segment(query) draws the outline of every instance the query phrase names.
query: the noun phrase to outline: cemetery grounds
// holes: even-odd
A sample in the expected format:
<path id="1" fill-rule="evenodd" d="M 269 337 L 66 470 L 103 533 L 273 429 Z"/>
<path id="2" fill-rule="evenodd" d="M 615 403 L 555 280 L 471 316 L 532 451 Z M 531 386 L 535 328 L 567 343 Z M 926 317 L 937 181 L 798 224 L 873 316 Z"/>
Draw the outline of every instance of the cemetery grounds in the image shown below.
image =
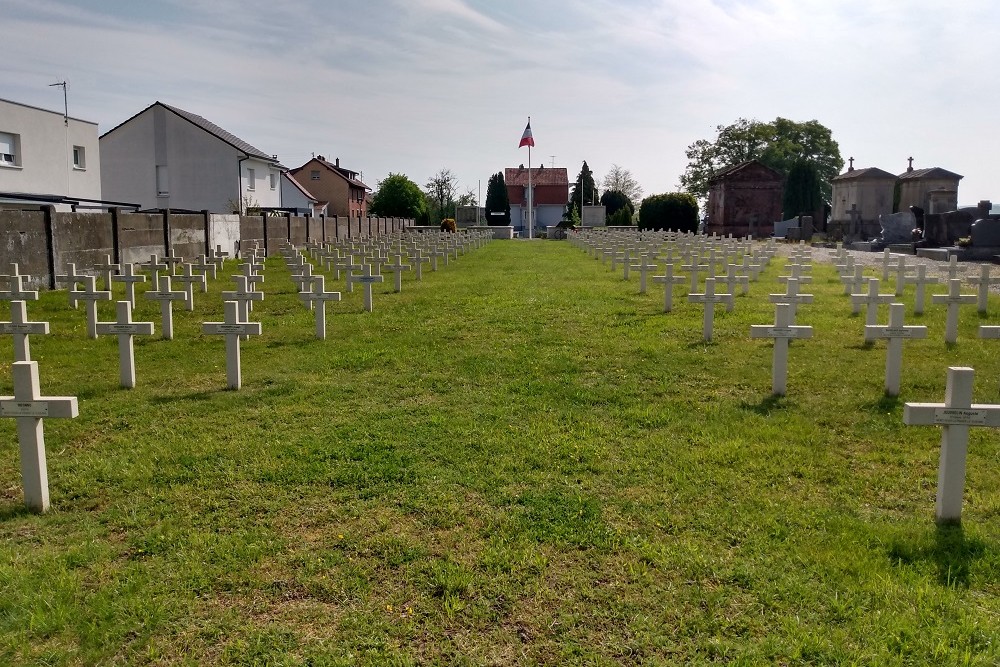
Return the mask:
<path id="1" fill-rule="evenodd" d="M 200 333 L 202 322 L 222 319 L 221 289 L 230 289 L 231 260 L 192 313 L 174 309 L 174 339 L 136 338 L 137 388 L 119 389 L 116 337 L 86 338 L 84 313 L 67 307 L 66 291 L 45 292 L 29 308 L 31 319 L 51 322 L 51 335 L 31 337 L 44 394 L 78 396 L 80 418 L 44 421 L 53 509 L 39 516 L 23 508 L 13 419 L 0 422 L 0 663 L 29 665 L 149 664 L 154 665 L 602 665 L 735 664 L 982 665 L 1000 663 L 1000 447 L 993 429 L 971 429 L 963 525 L 938 528 L 933 521 L 940 430 L 902 425 L 904 401 L 942 401 L 947 366 L 974 366 L 976 402 L 999 402 L 1000 342 L 977 339 L 976 325 L 1000 323 L 1000 301 L 992 294 L 987 316 L 963 308 L 957 344 L 943 343 L 944 307 L 928 305 L 923 317 L 912 316 L 912 287 L 906 291 L 907 323 L 928 325 L 928 339 L 905 342 L 901 397 L 883 395 L 884 343 L 863 343 L 864 313 L 854 316 L 832 265 L 814 263 L 814 304 L 798 306 L 798 323 L 814 326 L 813 337 L 790 346 L 787 398 L 771 397 L 771 341 L 749 339 L 750 325 L 771 323 L 783 259 L 777 257 L 729 313 L 717 311 L 712 342 L 702 341 L 702 311 L 678 286 L 672 313 L 662 313 L 662 286 L 638 295 L 638 284 L 565 242 L 491 242 L 415 282 L 411 271 L 398 295 L 388 283 L 376 286 L 374 313 L 362 312 L 360 289 L 327 307 L 328 340 L 315 340 L 312 314 L 300 303 L 282 258 L 267 259 L 265 298 L 251 313 L 264 333 L 242 344 L 243 389 L 227 392 L 223 341 Z M 0 339 L 0 393 L 10 394 L 11 339 Z M 139 297 L 134 318 L 159 323 L 158 306 Z M 100 319 L 111 320 L 114 304 L 104 303 Z"/>

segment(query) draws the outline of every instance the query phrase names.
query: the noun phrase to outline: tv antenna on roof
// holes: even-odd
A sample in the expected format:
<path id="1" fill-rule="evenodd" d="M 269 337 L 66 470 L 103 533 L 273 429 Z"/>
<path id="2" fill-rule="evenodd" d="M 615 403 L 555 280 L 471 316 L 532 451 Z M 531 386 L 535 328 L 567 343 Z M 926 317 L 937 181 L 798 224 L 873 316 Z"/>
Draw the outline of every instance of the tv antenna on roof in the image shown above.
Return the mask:
<path id="1" fill-rule="evenodd" d="M 49 87 L 60 86 L 63 88 L 64 96 L 64 124 L 68 127 L 68 109 L 67 86 L 67 82 L 65 81 L 49 84 Z"/>

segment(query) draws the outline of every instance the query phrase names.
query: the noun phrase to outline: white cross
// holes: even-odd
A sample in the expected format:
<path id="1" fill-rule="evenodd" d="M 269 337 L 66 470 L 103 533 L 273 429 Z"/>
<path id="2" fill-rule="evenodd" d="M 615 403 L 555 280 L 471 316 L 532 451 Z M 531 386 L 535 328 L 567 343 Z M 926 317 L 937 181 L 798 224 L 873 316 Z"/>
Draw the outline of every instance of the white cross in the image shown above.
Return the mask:
<path id="1" fill-rule="evenodd" d="M 76 397 L 45 397 L 41 396 L 37 361 L 17 361 L 12 364 L 14 396 L 0 396 L 0 417 L 16 418 L 25 504 L 35 512 L 44 512 L 50 507 L 44 435 L 43 418 L 74 418 L 78 416 L 78 406 Z"/>
<path id="2" fill-rule="evenodd" d="M 9 284 L 6 292 L 0 291 L 0 300 L 8 300 L 12 301 L 17 300 L 25 301 L 29 300 L 33 301 L 38 300 L 38 292 L 34 290 L 27 290 L 24 283 L 30 278 L 26 275 L 19 274 L 15 273 L 8 277 Z M 18 265 L 13 264 L 15 271 Z"/>
<path id="3" fill-rule="evenodd" d="M 639 264 L 632 265 L 632 267 L 640 272 L 640 285 L 639 294 L 646 294 L 647 288 L 647 274 L 652 271 L 655 271 L 658 267 L 655 261 L 650 263 L 650 259 L 649 254 L 639 255 L 641 260 Z"/>
<path id="4" fill-rule="evenodd" d="M 842 277 L 854 273 L 855 264 L 855 260 L 853 256 L 849 255 L 845 255 L 842 260 L 836 263 L 834 267 L 838 270 L 838 274 Z"/>
<path id="5" fill-rule="evenodd" d="M 112 291 L 112 276 L 120 270 L 120 264 L 112 262 L 112 255 L 106 255 L 104 263 L 96 264 L 94 268 L 100 273 L 104 279 L 104 283 L 106 291 Z"/>
<path id="6" fill-rule="evenodd" d="M 225 301 L 224 322 L 209 322 L 203 323 L 202 334 L 211 335 L 225 335 L 227 379 L 227 385 L 229 389 L 237 390 L 241 389 L 241 375 L 240 338 L 246 338 L 250 335 L 261 335 L 261 324 L 257 322 L 248 322 L 240 319 L 239 312 L 239 304 L 234 301 Z"/>
<path id="7" fill-rule="evenodd" d="M 789 270 L 791 274 L 778 276 L 778 282 L 785 282 L 790 279 L 796 279 L 801 284 L 806 284 L 812 282 L 812 277 L 803 274 L 812 270 L 812 266 L 808 264 L 796 263 L 788 263 L 785 268 Z"/>
<path id="8" fill-rule="evenodd" d="M 204 254 L 198 256 L 197 262 L 193 264 L 192 268 L 201 272 L 206 277 L 206 281 L 202 282 L 202 293 L 207 293 L 207 278 L 214 280 L 217 278 L 217 267 L 215 263 L 210 261 Z"/>
<path id="9" fill-rule="evenodd" d="M 739 285 L 741 289 L 740 291 L 741 295 L 746 295 L 749 290 L 749 277 L 746 275 L 740 275 L 737 273 L 741 267 L 733 262 L 727 265 L 727 272 L 723 282 L 725 282 L 730 293 L 735 293 L 736 286 Z"/>
<path id="10" fill-rule="evenodd" d="M 297 267 L 299 272 L 293 272 L 291 276 L 292 280 L 296 285 L 298 292 L 308 291 L 311 287 L 314 277 L 312 264 L 308 262 L 304 262 L 301 266 Z"/>
<path id="11" fill-rule="evenodd" d="M 355 270 L 362 269 L 364 265 L 360 263 L 356 263 L 353 254 L 346 254 L 339 267 L 345 272 L 346 282 L 346 291 L 353 294 L 354 272 Z"/>
<path id="12" fill-rule="evenodd" d="M 417 248 L 410 253 L 410 261 L 413 262 L 415 269 L 415 277 L 418 282 L 422 281 L 422 265 L 429 262 L 429 258 L 425 257 L 422 253 L 421 249 Z"/>
<path id="13" fill-rule="evenodd" d="M 316 337 L 321 340 L 326 340 L 326 311 L 325 307 L 327 301 L 338 302 L 342 299 L 340 292 L 329 292 L 325 291 L 325 277 L 322 275 L 317 275 L 312 280 L 312 291 L 303 291 L 299 293 L 299 297 L 313 309 L 314 302 L 316 305 L 315 309 L 316 319 Z"/>
<path id="14" fill-rule="evenodd" d="M 408 264 L 402 264 L 402 256 L 399 254 L 393 254 L 394 262 L 391 264 L 386 264 L 384 268 L 394 274 L 394 291 L 397 293 L 401 292 L 402 280 L 402 272 L 405 271 L 410 270 L 411 266 Z"/>
<path id="15" fill-rule="evenodd" d="M 958 255 L 950 255 L 948 267 L 945 270 L 949 280 L 959 277 L 960 274 L 965 272 L 965 267 L 959 265 L 958 259 Z"/>
<path id="16" fill-rule="evenodd" d="M 674 276 L 674 263 L 668 262 L 665 266 L 665 273 L 661 276 L 655 276 L 651 279 L 656 283 L 660 283 L 664 285 L 664 312 L 670 312 L 672 309 L 673 291 L 674 285 L 681 285 L 686 282 L 686 278 L 681 275 Z"/>
<path id="17" fill-rule="evenodd" d="M 732 309 L 733 305 L 733 294 L 715 294 L 715 278 L 710 277 L 706 279 L 705 292 L 696 294 L 692 293 L 688 297 L 690 303 L 704 303 L 703 334 L 704 341 L 711 341 L 712 337 L 714 314 L 714 307 L 716 303 L 725 303 L 727 307 L 727 311 Z"/>
<path id="18" fill-rule="evenodd" d="M 448 253 L 441 250 L 440 246 L 434 246 L 428 253 L 431 260 L 431 268 L 435 273 L 438 269 L 437 261 L 439 257 L 444 259 L 444 264 L 447 265 Z"/>
<path id="19" fill-rule="evenodd" d="M 125 290 L 126 298 L 133 307 L 135 306 L 135 283 L 140 282 L 146 282 L 147 279 L 145 275 L 135 273 L 134 265 L 130 263 L 126 263 L 122 267 L 121 273 L 112 277 L 113 282 L 121 282 L 125 284 Z"/>
<path id="20" fill-rule="evenodd" d="M 922 314 L 924 309 L 925 299 L 925 286 L 929 284 L 938 284 L 938 277 L 928 277 L 926 274 L 926 266 L 923 264 L 918 264 L 916 268 L 916 276 L 908 276 L 905 283 L 916 285 L 914 304 L 914 314 Z"/>
<path id="21" fill-rule="evenodd" d="M 867 293 L 859 293 L 851 294 L 851 298 L 853 307 L 852 313 L 858 313 L 861 305 L 864 305 L 866 309 L 866 326 L 872 326 L 878 324 L 878 304 L 891 303 L 895 296 L 894 294 L 881 294 L 878 292 L 879 286 L 879 278 L 868 278 L 868 289 Z"/>
<path id="22" fill-rule="evenodd" d="M 333 278 L 336 282 L 340 280 L 340 271 L 339 264 L 341 257 L 339 248 L 332 248 L 321 255 L 325 270 L 333 271 Z"/>
<path id="23" fill-rule="evenodd" d="M 160 271 L 165 271 L 169 268 L 167 264 L 159 260 L 156 254 L 151 254 L 149 262 L 140 263 L 139 266 L 144 270 L 152 273 L 153 277 L 152 283 L 158 284 Z"/>
<path id="24" fill-rule="evenodd" d="M 927 332 L 927 326 L 904 326 L 905 305 L 900 303 L 891 303 L 890 308 L 890 313 L 888 325 L 865 326 L 865 342 L 877 339 L 888 339 L 888 344 L 885 371 L 885 393 L 890 396 L 898 396 L 900 392 L 901 369 L 902 363 L 902 344 L 904 339 L 919 339 L 926 338 Z"/>
<path id="25" fill-rule="evenodd" d="M 750 255 L 744 254 L 742 262 L 742 268 L 745 274 L 749 277 L 751 281 L 756 282 L 759 274 L 762 269 L 762 265 L 758 263 L 754 263 L 753 259 Z"/>
<path id="26" fill-rule="evenodd" d="M 159 301 L 161 309 L 161 318 L 163 334 L 163 339 L 169 340 L 173 339 L 173 316 L 172 304 L 174 300 L 187 301 L 187 293 L 182 290 L 172 290 L 171 285 L 171 277 L 168 275 L 161 275 L 159 279 L 157 291 L 148 291 L 144 294 L 146 298 Z"/>
<path id="27" fill-rule="evenodd" d="M 697 291 L 699 285 L 701 273 L 707 273 L 709 266 L 706 264 L 699 264 L 700 259 L 696 259 L 693 254 L 689 264 L 681 265 L 681 269 L 690 272 L 690 281 L 689 294 Z"/>
<path id="28" fill-rule="evenodd" d="M 98 319 L 97 312 L 97 301 L 110 301 L 112 298 L 112 293 L 107 291 L 97 291 L 96 286 L 96 277 L 92 276 L 85 276 L 82 281 L 84 285 L 83 291 L 70 291 L 70 298 L 86 302 L 87 329 L 89 338 L 93 339 L 97 339 L 97 323 Z"/>
<path id="29" fill-rule="evenodd" d="M 49 322 L 31 322 L 27 320 L 26 301 L 11 301 L 11 322 L 0 322 L 0 334 L 12 335 L 14 346 L 14 361 L 30 361 L 30 355 L 29 334 L 40 334 L 44 335 L 49 333 Z"/>
<path id="30" fill-rule="evenodd" d="M 76 267 L 75 263 L 67 263 L 67 273 L 55 276 L 57 280 L 67 283 L 67 288 L 70 293 L 77 289 L 78 283 L 82 282 L 85 274 L 76 273 Z M 70 306 L 74 308 L 78 308 L 78 302 L 70 296 L 69 301 Z"/>
<path id="31" fill-rule="evenodd" d="M 384 281 L 384 277 L 380 275 L 374 275 L 371 271 L 371 265 L 365 263 L 362 267 L 363 271 L 360 275 L 351 275 L 351 281 L 362 283 L 364 292 L 364 310 L 367 312 L 373 312 L 372 293 L 374 283 L 380 283 Z"/>
<path id="32" fill-rule="evenodd" d="M 256 291 L 256 286 L 264 281 L 264 276 L 260 273 L 263 269 L 263 265 L 255 263 L 251 258 L 239 265 L 242 271 L 241 277 L 245 278 L 245 286 L 248 291 Z M 245 304 L 246 312 L 240 311 L 245 320 L 249 319 L 248 313 L 253 310 L 253 302 L 248 302 Z M 236 279 L 237 275 L 232 277 Z"/>
<path id="33" fill-rule="evenodd" d="M 250 290 L 247 277 L 243 275 L 237 275 L 233 277 L 237 288 L 233 291 L 225 291 L 221 292 L 222 299 L 227 302 L 232 301 L 238 303 L 238 314 L 240 321 L 248 321 L 253 301 L 262 301 L 264 298 L 264 293 Z"/>
<path id="34" fill-rule="evenodd" d="M 813 331 L 812 326 L 798 326 L 793 324 L 791 304 L 779 303 L 776 307 L 775 322 L 773 326 L 767 325 L 751 325 L 751 338 L 773 338 L 772 383 L 772 394 L 778 396 L 782 396 L 786 394 L 787 376 L 788 342 L 794 338 L 811 338 Z"/>
<path id="35" fill-rule="evenodd" d="M 895 296 L 899 296 L 902 295 L 906 284 L 908 275 L 913 272 L 915 267 L 906 263 L 906 255 L 899 255 L 895 270 L 896 278 Z"/>
<path id="36" fill-rule="evenodd" d="M 986 313 L 988 309 L 988 303 L 989 285 L 1000 283 L 1000 278 L 990 278 L 990 266 L 982 263 L 979 276 L 974 278 L 970 278 L 969 282 L 978 287 L 978 300 L 977 305 L 979 313 Z"/>
<path id="37" fill-rule="evenodd" d="M 882 277 L 882 282 L 888 282 L 891 268 L 894 260 L 890 249 L 886 248 L 881 259 L 879 261 L 882 267 L 883 272 Z"/>
<path id="38" fill-rule="evenodd" d="M 777 293 L 769 295 L 769 299 L 772 303 L 789 305 L 789 325 L 794 325 L 797 313 L 797 305 L 800 303 L 813 303 L 813 294 L 799 293 L 800 284 L 798 279 L 792 278 L 786 279 L 786 292 L 782 294 Z"/>
<path id="39" fill-rule="evenodd" d="M 117 301 L 116 306 L 117 317 L 115 322 L 99 322 L 97 326 L 98 333 L 113 334 L 118 336 L 119 359 L 120 365 L 120 386 L 124 388 L 134 388 L 136 383 L 133 335 L 153 335 L 155 325 L 151 322 L 132 322 L 132 304 L 128 301 Z"/>
<path id="40" fill-rule="evenodd" d="M 184 290 L 186 294 L 186 310 L 190 311 L 194 311 L 194 291 L 193 287 L 194 283 L 199 283 L 202 287 L 206 286 L 207 280 L 205 274 L 197 274 L 193 272 L 194 268 L 192 264 L 185 262 L 182 266 L 182 273 L 173 277 L 173 280 L 184 284 Z"/>
<path id="41" fill-rule="evenodd" d="M 161 259 L 162 263 L 166 264 L 168 268 L 169 273 L 173 274 L 176 273 L 176 267 L 179 265 L 184 263 L 184 258 L 179 256 L 174 256 L 168 255 Z"/>
<path id="42" fill-rule="evenodd" d="M 938 523 L 956 523 L 961 521 L 962 506 L 966 472 L 966 461 L 970 426 L 1000 427 L 1000 405 L 972 404 L 974 369 L 966 367 L 949 367 L 947 377 L 945 403 L 908 403 L 904 405 L 903 422 L 908 425 L 942 425 L 941 450 L 939 464 L 936 509 L 936 519 Z"/>
<path id="43" fill-rule="evenodd" d="M 974 303 L 978 300 L 976 294 L 960 294 L 962 279 L 954 278 L 948 281 L 949 293 L 940 295 L 932 295 L 932 304 L 947 304 L 947 313 L 945 339 L 945 343 L 956 343 L 958 336 L 959 309 L 960 305 Z"/>
<path id="44" fill-rule="evenodd" d="M 844 294 L 848 296 L 856 293 L 860 293 L 865 283 L 865 279 L 863 275 L 863 267 L 856 265 L 852 273 L 841 276 L 841 281 L 844 286 Z M 852 312 L 856 315 L 860 310 L 859 304 L 854 304 Z"/>

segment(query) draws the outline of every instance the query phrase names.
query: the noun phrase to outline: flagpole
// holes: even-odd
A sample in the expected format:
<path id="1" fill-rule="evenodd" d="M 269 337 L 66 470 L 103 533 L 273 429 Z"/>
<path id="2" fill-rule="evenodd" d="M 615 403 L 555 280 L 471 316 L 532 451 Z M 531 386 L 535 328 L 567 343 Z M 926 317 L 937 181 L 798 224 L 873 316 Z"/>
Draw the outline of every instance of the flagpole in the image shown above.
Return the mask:
<path id="1" fill-rule="evenodd" d="M 532 183 L 531 160 L 531 142 L 528 145 L 529 152 L 528 167 L 528 238 L 533 240 L 533 192 Z M 530 115 L 528 118 L 528 124 L 530 127 Z"/>

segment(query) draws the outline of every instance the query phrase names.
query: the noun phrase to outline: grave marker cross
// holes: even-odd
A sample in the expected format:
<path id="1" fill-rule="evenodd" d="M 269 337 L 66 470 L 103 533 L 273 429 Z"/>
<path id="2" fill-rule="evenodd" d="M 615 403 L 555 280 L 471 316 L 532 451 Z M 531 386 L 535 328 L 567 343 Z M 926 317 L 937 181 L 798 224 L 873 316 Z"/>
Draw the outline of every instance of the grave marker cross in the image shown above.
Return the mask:
<path id="1" fill-rule="evenodd" d="M 83 291 L 70 291 L 70 298 L 86 302 L 87 329 L 89 338 L 94 339 L 98 338 L 97 329 L 97 301 L 110 301 L 112 298 L 112 293 L 107 291 L 96 291 L 96 277 L 92 276 L 85 276 L 82 281 L 84 285 Z"/>
<path id="2" fill-rule="evenodd" d="M 670 312 L 672 309 L 673 291 L 674 285 L 681 285 L 686 282 L 686 278 L 681 275 L 674 275 L 674 263 L 668 262 L 665 266 L 665 273 L 661 276 L 655 276 L 652 278 L 653 282 L 664 284 L 664 312 Z"/>
<path id="3" fill-rule="evenodd" d="M 898 396 L 900 391 L 902 356 L 902 344 L 904 339 L 926 338 L 927 332 L 926 326 L 904 326 L 905 305 L 900 303 L 891 303 L 890 308 L 890 315 L 888 325 L 865 326 L 865 342 L 877 339 L 888 339 L 888 344 L 885 371 L 885 393 L 890 396 Z"/>
<path id="4" fill-rule="evenodd" d="M 860 305 L 864 305 L 866 309 L 866 326 L 873 326 L 878 324 L 878 305 L 884 303 L 889 303 L 895 298 L 895 294 L 881 294 L 878 292 L 879 286 L 879 278 L 868 278 L 868 289 L 867 293 L 853 294 L 851 296 L 854 314 L 858 312 Z"/>
<path id="5" fill-rule="evenodd" d="M 1000 405 L 972 404 L 974 369 L 966 367 L 949 367 L 947 377 L 945 403 L 905 403 L 903 419 L 905 425 L 942 425 L 941 449 L 939 462 L 936 507 L 936 519 L 938 523 L 957 523 L 961 521 L 962 506 L 966 472 L 966 463 L 970 426 L 1000 427 Z"/>
<path id="6" fill-rule="evenodd" d="M 75 263 L 67 263 L 67 273 L 55 276 L 57 280 L 67 283 L 67 288 L 70 294 L 77 289 L 79 283 L 83 281 L 85 274 L 77 273 Z M 78 307 L 78 301 L 70 295 L 69 302 L 70 306 L 74 308 Z M 107 287 L 109 292 L 111 287 Z"/>
<path id="7" fill-rule="evenodd" d="M 246 338 L 250 335 L 261 335 L 261 324 L 257 322 L 249 322 L 241 320 L 239 316 L 239 304 L 234 301 L 226 301 L 224 305 L 224 322 L 209 322 L 203 323 L 203 334 L 210 335 L 225 335 L 227 379 L 227 385 L 229 389 L 237 390 L 241 389 L 241 375 L 240 338 Z"/>
<path id="8" fill-rule="evenodd" d="M 773 326 L 767 325 L 751 325 L 751 338 L 773 338 L 774 344 L 772 367 L 772 395 L 781 396 L 786 394 L 788 346 L 790 340 L 794 338 L 811 338 L 813 330 L 811 326 L 800 326 L 794 325 L 792 304 L 784 303 L 777 303 L 776 308 L 775 322 Z"/>
<path id="9" fill-rule="evenodd" d="M 264 293 L 250 290 L 248 286 L 248 278 L 243 275 L 232 276 L 236 284 L 236 289 L 232 291 L 224 291 L 220 293 L 224 301 L 228 302 L 232 301 L 238 303 L 238 316 L 241 321 L 248 321 L 252 303 L 254 301 L 262 301 L 264 298 Z"/>
<path id="10" fill-rule="evenodd" d="M 327 301 L 338 302 L 342 299 L 340 292 L 329 292 L 325 291 L 325 277 L 322 275 L 316 275 L 312 281 L 312 291 L 302 291 L 299 295 L 304 302 L 308 303 L 312 310 L 314 302 L 315 303 L 316 327 L 316 337 L 321 340 L 326 340 L 326 328 L 325 307 Z"/>
<path id="11" fill-rule="evenodd" d="M 163 339 L 169 340 L 173 340 L 173 314 L 172 305 L 173 301 L 187 301 L 187 293 L 182 290 L 172 290 L 171 285 L 171 279 L 170 275 L 160 275 L 158 285 L 159 289 L 156 291 L 148 291 L 144 294 L 146 298 L 159 301 L 161 309 L 161 324 L 163 332 Z"/>
<path id="12" fill-rule="evenodd" d="M 948 281 L 949 290 L 947 294 L 937 295 L 932 295 L 932 304 L 943 304 L 947 306 L 945 342 L 954 344 L 957 340 L 958 332 L 959 307 L 964 304 L 976 303 L 978 297 L 974 294 L 960 294 L 962 279 L 954 278 Z"/>
<path id="13" fill-rule="evenodd" d="M 194 311 L 194 295 L 193 284 L 198 283 L 204 288 L 207 283 L 205 274 L 197 274 L 193 272 L 194 266 L 190 263 L 184 263 L 182 266 L 182 274 L 174 276 L 173 280 L 184 284 L 184 290 L 186 294 L 186 310 L 190 311 Z"/>
<path id="14" fill-rule="evenodd" d="M 924 309 L 925 299 L 925 286 L 929 284 L 938 284 L 938 277 L 928 277 L 926 274 L 926 266 L 923 264 L 918 264 L 916 268 L 916 276 L 909 276 L 905 279 L 907 284 L 912 284 L 916 285 L 914 304 L 914 314 L 922 314 Z"/>
<path id="15" fill-rule="evenodd" d="M 113 276 L 112 280 L 116 282 L 121 282 L 125 284 L 125 289 L 126 299 L 134 308 L 135 304 L 135 283 L 140 282 L 146 282 L 146 276 L 144 275 L 135 273 L 134 264 L 127 263 L 123 265 L 120 275 Z"/>
<path id="16" fill-rule="evenodd" d="M 731 310 L 733 306 L 733 294 L 715 293 L 715 278 L 710 277 L 706 279 L 705 292 L 697 294 L 689 294 L 688 298 L 691 303 L 704 303 L 703 334 L 704 341 L 711 341 L 712 337 L 714 314 L 714 307 L 716 303 L 726 303 L 727 310 Z"/>
<path id="17" fill-rule="evenodd" d="M 402 280 L 402 272 L 405 271 L 410 270 L 410 264 L 402 264 L 402 256 L 399 254 L 393 254 L 394 262 L 390 264 L 387 263 L 384 267 L 386 270 L 394 274 L 394 291 L 397 293 L 401 292 Z"/>
<path id="18" fill-rule="evenodd" d="M 384 282 L 384 277 L 380 275 L 376 275 L 372 273 L 372 268 L 370 264 L 364 264 L 362 268 L 362 273 L 359 275 L 352 276 L 352 280 L 363 284 L 364 296 L 364 310 L 371 313 L 373 310 L 372 296 L 373 284 Z"/>
<path id="19" fill-rule="evenodd" d="M 0 334 L 8 334 L 13 336 L 14 350 L 14 361 L 30 361 L 30 348 L 28 335 L 33 334 L 40 334 L 44 335 L 49 333 L 49 322 L 31 322 L 27 320 L 26 301 L 11 301 L 11 322 L 0 322 Z"/>
<path id="20" fill-rule="evenodd" d="M 104 280 L 105 289 L 108 291 L 112 291 L 112 276 L 120 270 L 120 264 L 112 262 L 112 255 L 106 255 L 104 263 L 96 264 L 94 268 L 101 274 Z"/>
<path id="21" fill-rule="evenodd" d="M 153 335 L 155 325 L 151 322 L 132 322 L 132 305 L 127 301 L 117 301 L 116 306 L 117 318 L 115 322 L 98 322 L 98 333 L 114 334 L 118 336 L 119 359 L 120 365 L 120 386 L 124 388 L 134 388 L 136 382 L 133 335 Z"/>
<path id="22" fill-rule="evenodd" d="M 969 279 L 969 282 L 978 287 L 977 294 L 978 298 L 977 305 L 979 313 L 986 313 L 988 309 L 988 305 L 989 285 L 1000 283 L 1000 278 L 990 278 L 990 266 L 987 264 L 982 264 L 979 276 L 974 278 Z"/>
<path id="23" fill-rule="evenodd" d="M 38 300 L 38 292 L 35 290 L 28 290 L 25 286 L 25 281 L 30 277 L 26 275 L 14 273 L 13 275 L 8 276 L 8 290 L 0 292 L 0 300 L 7 300 L 34 301 Z M 17 265 L 12 265 L 16 270 Z"/>
<path id="24" fill-rule="evenodd" d="M 657 264 L 655 261 L 651 263 L 649 254 L 642 254 L 640 257 L 640 263 L 638 264 L 631 265 L 634 269 L 638 270 L 640 274 L 640 283 L 639 294 L 646 294 L 647 288 L 647 276 L 649 272 L 654 271 L 658 268 Z"/>

